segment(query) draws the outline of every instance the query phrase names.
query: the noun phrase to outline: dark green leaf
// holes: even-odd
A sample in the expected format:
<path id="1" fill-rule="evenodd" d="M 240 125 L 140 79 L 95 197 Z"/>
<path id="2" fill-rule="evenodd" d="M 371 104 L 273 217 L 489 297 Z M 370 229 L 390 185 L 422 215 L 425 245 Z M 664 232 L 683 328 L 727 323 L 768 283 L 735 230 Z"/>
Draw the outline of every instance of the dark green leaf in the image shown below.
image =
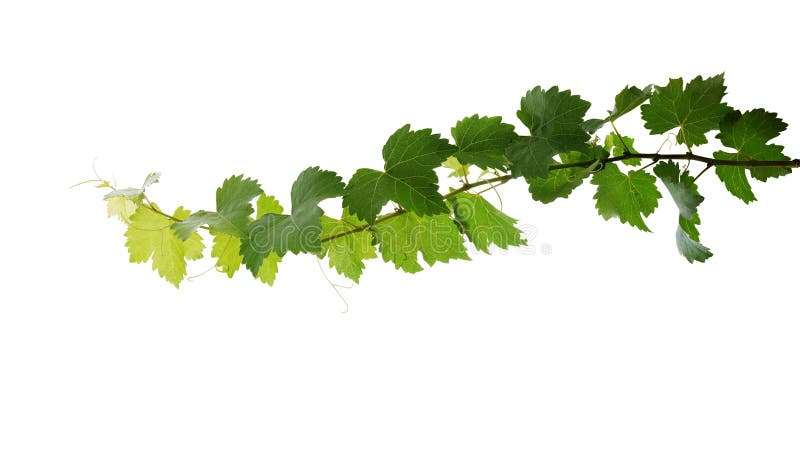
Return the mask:
<path id="1" fill-rule="evenodd" d="M 743 113 L 735 111 L 727 115 L 720 125 L 720 133 L 716 136 L 725 146 L 737 150 L 737 156 L 743 160 L 753 160 L 788 161 L 791 159 L 783 154 L 784 146 L 767 143 L 777 137 L 786 129 L 787 125 L 774 113 L 767 112 L 763 109 L 756 109 Z M 749 169 L 751 176 L 756 179 L 763 181 L 791 173 L 791 169 L 783 167 L 760 167 Z"/>
<path id="2" fill-rule="evenodd" d="M 291 197 L 292 208 L 291 215 L 268 213 L 249 224 L 247 236 L 242 239 L 241 250 L 245 266 L 256 276 L 265 258 L 273 252 L 280 258 L 289 251 L 296 254 L 303 252 L 318 254 L 321 250 L 320 235 L 322 231 L 321 220 L 324 211 L 317 205 L 323 200 L 340 196 L 344 187 L 340 177 L 333 172 L 320 170 L 320 167 L 311 167 L 302 172 L 292 186 Z"/>
<path id="3" fill-rule="evenodd" d="M 390 201 L 394 201 L 404 208 L 420 215 L 430 215 L 450 212 L 438 190 L 438 178 L 434 170 L 457 150 L 437 134 L 432 134 L 430 128 L 411 132 L 410 125 L 406 125 L 395 132 L 389 139 L 382 150 L 385 163 L 384 172 L 371 169 L 358 169 L 346 186 L 343 198 L 343 206 L 361 219 L 372 224 L 383 207 Z"/>
<path id="4" fill-rule="evenodd" d="M 704 199 L 697 191 L 697 187 L 692 177 L 685 173 L 681 176 L 679 166 L 674 162 L 661 162 L 654 167 L 653 172 L 659 177 L 666 187 L 679 209 L 680 216 L 686 219 L 691 219 L 697 212 L 697 208 Z"/>
<path id="5" fill-rule="evenodd" d="M 479 117 L 477 114 L 460 120 L 451 130 L 457 149 L 455 155 L 462 164 L 473 164 L 483 169 L 493 168 L 500 169 L 504 168 L 508 163 L 505 154 L 507 148 L 517 137 L 513 125 L 503 123 L 501 117 Z"/>
<path id="6" fill-rule="evenodd" d="M 246 232 L 253 209 L 251 203 L 253 199 L 263 192 L 257 181 L 238 175 L 226 179 L 216 193 L 216 212 L 204 211 L 197 211 L 182 221 L 171 225 L 177 236 L 184 240 L 191 236 L 201 225 L 207 224 L 213 232 L 226 234 L 242 238 Z"/>
<path id="7" fill-rule="evenodd" d="M 720 122 L 731 109 L 727 104 L 720 102 L 725 94 L 724 75 L 720 74 L 705 80 L 699 76 L 690 81 L 685 88 L 682 78 L 671 79 L 667 85 L 662 87 L 656 87 L 650 99 L 649 104 L 642 105 L 641 110 L 645 125 L 654 134 L 662 134 L 677 128 L 676 139 L 678 143 L 684 143 L 690 148 L 694 146 L 707 143 L 706 133 L 719 128 Z"/>
<path id="8" fill-rule="evenodd" d="M 512 164 L 511 168 L 513 175 L 531 178 L 547 178 L 549 165 L 555 155 L 570 151 L 581 151 L 586 149 L 589 135 L 584 129 L 584 116 L 591 104 L 568 90 L 560 92 L 556 86 L 546 91 L 537 86 L 526 94 L 521 101 L 521 106 L 517 115 L 530 131 L 530 136 L 520 138 L 508 148 L 507 157 Z"/>
<path id="9" fill-rule="evenodd" d="M 545 203 L 549 203 L 554 201 L 559 198 L 566 198 L 592 173 L 593 167 L 573 167 L 564 169 L 550 170 L 547 179 L 537 178 L 525 178 L 529 185 L 529 191 L 533 199 Z M 560 161 L 552 160 L 550 164 L 565 164 L 574 163 L 587 160 L 583 153 L 577 152 L 568 152 L 559 155 Z"/>

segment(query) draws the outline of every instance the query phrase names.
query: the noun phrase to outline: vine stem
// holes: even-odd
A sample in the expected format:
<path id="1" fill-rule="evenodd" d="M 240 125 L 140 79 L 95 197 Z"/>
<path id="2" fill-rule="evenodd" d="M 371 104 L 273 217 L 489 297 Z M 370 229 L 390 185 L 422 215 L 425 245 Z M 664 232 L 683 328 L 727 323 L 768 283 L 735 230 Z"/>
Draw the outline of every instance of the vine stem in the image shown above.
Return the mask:
<path id="1" fill-rule="evenodd" d="M 733 160 L 723 160 L 706 157 L 688 152 L 679 154 L 641 153 L 626 153 L 622 155 L 598 160 L 589 160 L 570 163 L 554 164 L 549 166 L 549 171 L 580 167 L 588 167 L 599 162 L 603 168 L 606 164 L 632 159 L 647 159 L 652 160 L 651 165 L 663 160 L 680 160 L 699 161 L 707 164 L 706 170 L 713 166 L 756 167 L 775 167 L 800 168 L 800 159 L 781 161 Z M 467 183 L 443 196 L 444 199 L 450 199 L 456 195 L 484 185 L 497 183 L 495 187 L 506 183 L 515 177 L 510 174 L 499 176 L 476 181 L 471 183 Z M 320 242 L 326 242 L 366 230 L 371 225 L 362 225 L 340 233 L 323 238 Z M 181 222 L 182 220 L 159 210 L 147 197 L 143 197 L 149 209 L 175 222 Z M 373 225 L 383 222 L 407 213 L 407 210 L 401 209 L 377 218 Z M 201 226 L 201 228 L 208 230 L 208 226 Z"/>
<path id="2" fill-rule="evenodd" d="M 606 164 L 632 159 L 648 159 L 655 163 L 666 160 L 684 160 L 705 162 L 709 167 L 716 166 L 728 166 L 749 168 L 754 167 L 775 167 L 800 168 L 800 159 L 783 161 L 729 160 L 722 160 L 703 156 L 688 152 L 679 154 L 641 153 L 630 153 L 598 160 L 589 160 L 570 163 L 554 164 L 549 166 L 550 171 L 581 167 L 588 167 L 599 162 L 603 168 Z M 481 180 L 471 183 L 465 184 L 443 196 L 446 200 L 458 194 L 483 185 L 494 183 L 503 184 L 514 178 L 511 174 Z M 364 225 L 321 239 L 321 243 L 336 239 L 368 229 L 371 225 Z M 375 224 L 383 222 L 406 213 L 408 211 L 402 209 L 377 218 Z"/>

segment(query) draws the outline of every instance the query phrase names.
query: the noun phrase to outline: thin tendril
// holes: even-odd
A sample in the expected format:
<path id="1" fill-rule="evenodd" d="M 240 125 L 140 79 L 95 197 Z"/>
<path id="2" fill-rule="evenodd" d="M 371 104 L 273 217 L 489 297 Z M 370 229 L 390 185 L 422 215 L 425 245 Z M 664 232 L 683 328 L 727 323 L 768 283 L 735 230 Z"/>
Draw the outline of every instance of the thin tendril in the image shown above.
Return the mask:
<path id="1" fill-rule="evenodd" d="M 349 305 L 347 301 L 344 297 L 339 290 L 340 288 L 345 289 L 349 289 L 353 286 L 344 286 L 333 283 L 327 275 L 318 258 L 316 258 L 316 261 L 321 273 L 326 281 L 331 287 L 343 303 L 345 308 L 341 313 L 347 313 L 349 310 Z"/>

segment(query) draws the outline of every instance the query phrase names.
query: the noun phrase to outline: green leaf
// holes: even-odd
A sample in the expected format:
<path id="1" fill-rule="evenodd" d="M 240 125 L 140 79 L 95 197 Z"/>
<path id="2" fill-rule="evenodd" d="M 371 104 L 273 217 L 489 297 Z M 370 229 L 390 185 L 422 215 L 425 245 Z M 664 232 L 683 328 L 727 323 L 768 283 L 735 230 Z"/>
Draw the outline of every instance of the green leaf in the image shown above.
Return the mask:
<path id="1" fill-rule="evenodd" d="M 688 173 L 684 173 L 681 177 L 679 166 L 674 162 L 660 162 L 653 169 L 654 174 L 660 178 L 671 195 L 679 209 L 680 216 L 685 219 L 690 220 L 697 212 L 697 208 L 704 199 L 697 191 L 697 187 L 692 177 Z"/>
<path id="2" fill-rule="evenodd" d="M 177 287 L 186 275 L 186 260 L 200 259 L 204 247 L 200 235 L 195 233 L 186 240 L 182 240 L 176 236 L 170 226 L 173 221 L 145 206 L 140 206 L 130 218 L 130 225 L 125 234 L 131 262 L 142 263 L 152 259 L 152 268 L 158 272 L 160 276 Z M 189 216 L 190 212 L 180 207 L 172 215 L 179 219 L 184 219 Z"/>
<path id="3" fill-rule="evenodd" d="M 216 193 L 216 212 L 198 211 L 191 215 L 186 220 L 174 224 L 173 229 L 180 238 L 185 239 L 196 231 L 198 227 L 207 224 L 213 232 L 223 233 L 241 238 L 246 233 L 253 210 L 251 203 L 254 198 L 263 192 L 257 181 L 238 175 L 226 179 Z"/>
<path id="4" fill-rule="evenodd" d="M 757 200 L 753 192 L 744 167 L 716 165 L 715 170 L 718 177 L 724 184 L 726 188 L 731 194 L 740 199 L 747 204 L 753 201 Z M 746 157 L 738 153 L 730 153 L 722 151 L 713 152 L 713 157 L 720 160 L 739 161 L 744 161 Z"/>
<path id="5" fill-rule="evenodd" d="M 596 133 L 607 121 L 603 119 L 591 118 L 593 119 L 588 119 L 583 122 L 582 127 L 588 134 L 592 135 Z"/>
<path id="6" fill-rule="evenodd" d="M 627 86 L 615 96 L 615 102 L 613 110 L 608 111 L 608 116 L 603 119 L 589 119 L 584 122 L 583 127 L 589 134 L 593 134 L 608 122 L 613 121 L 634 110 L 646 101 L 652 93 L 653 85 L 647 85 L 643 90 L 635 86 Z"/>
<path id="7" fill-rule="evenodd" d="M 676 231 L 676 241 L 679 252 L 682 255 L 691 263 L 696 261 L 703 262 L 713 256 L 713 253 L 706 247 L 697 240 L 692 238 L 680 225 Z"/>
<path id="8" fill-rule="evenodd" d="M 367 223 L 344 211 L 341 221 L 325 216 L 321 218 L 322 228 L 321 240 L 359 228 L 362 230 L 322 242 L 322 251 L 318 257 L 322 258 L 327 254 L 330 267 L 335 268 L 338 273 L 358 283 L 360 277 L 365 267 L 363 260 L 377 258 L 372 234 L 367 228 Z"/>
<path id="9" fill-rule="evenodd" d="M 585 114 L 591 104 L 568 90 L 561 92 L 556 86 L 546 91 L 537 86 L 526 94 L 521 101 L 521 107 L 517 114 L 520 120 L 526 125 L 531 135 L 527 137 L 522 137 L 508 147 L 507 157 L 511 163 L 512 174 L 529 178 L 547 178 L 549 165 L 555 155 L 570 151 L 580 151 L 586 149 L 589 135 L 583 128 Z"/>
<path id="10" fill-rule="evenodd" d="M 333 172 L 322 170 L 318 167 L 310 167 L 301 173 L 293 184 L 291 193 L 292 209 L 291 215 L 268 213 L 255 220 L 249 225 L 246 237 L 242 239 L 241 252 L 246 266 L 256 277 L 265 258 L 273 252 L 281 257 L 289 251 L 296 254 L 303 252 L 317 254 L 322 250 L 320 241 L 322 209 L 318 205 L 323 200 L 340 196 L 344 187 L 340 177 Z"/>
<path id="11" fill-rule="evenodd" d="M 218 258 L 216 266 L 231 279 L 241 265 L 244 257 L 240 254 L 241 240 L 236 237 L 224 234 L 219 234 L 214 236 L 214 244 L 211 255 Z M 265 257 L 255 277 L 265 283 L 273 286 L 278 270 L 278 264 L 283 259 L 273 252 Z"/>
<path id="12" fill-rule="evenodd" d="M 489 245 L 493 244 L 502 249 L 506 249 L 510 246 L 519 246 L 525 243 L 521 236 L 521 231 L 515 227 L 517 220 L 510 217 L 497 209 L 480 195 L 462 192 L 450 199 L 456 222 L 463 232 L 478 250 L 489 253 Z"/>
<path id="13" fill-rule="evenodd" d="M 596 200 L 596 207 L 600 215 L 606 220 L 617 216 L 622 223 L 627 223 L 644 231 L 650 231 L 643 219 L 653 213 L 661 196 L 655 185 L 656 178 L 646 172 L 633 170 L 626 174 L 622 173 L 615 164 L 609 164 L 602 170 L 594 174 L 591 183 L 598 186 L 597 191 L 593 198 Z"/>
<path id="14" fill-rule="evenodd" d="M 345 188 L 342 205 L 361 219 L 372 224 L 383 207 L 390 201 L 394 201 L 404 208 L 419 215 L 431 215 L 449 212 L 442 196 L 438 191 L 438 177 L 433 170 L 438 167 L 457 150 L 438 134 L 432 134 L 430 129 L 411 131 L 408 124 L 394 132 L 383 148 L 384 171 L 369 169 L 358 169 Z"/>
<path id="15" fill-rule="evenodd" d="M 130 224 L 130 218 L 136 211 L 137 207 L 137 203 L 124 196 L 116 196 L 107 199 L 107 213 L 109 218 L 114 217 L 118 218 L 121 221 L 126 224 Z"/>
<path id="16" fill-rule="evenodd" d="M 280 204 L 278 200 L 274 196 L 263 194 L 261 194 L 257 200 L 256 205 L 256 220 L 266 214 L 281 214 L 284 212 L 284 208 Z"/>
<path id="17" fill-rule="evenodd" d="M 436 262 L 447 262 L 453 259 L 470 260 L 463 244 L 464 240 L 452 219 L 446 214 L 430 216 L 418 216 L 413 213 L 406 213 L 378 223 L 372 227 L 384 261 L 394 263 L 395 267 L 408 273 L 416 273 L 423 269 L 418 260 L 419 252 L 427 264 L 431 266 Z"/>
<path id="18" fill-rule="evenodd" d="M 787 124 L 777 117 L 777 114 L 768 112 L 763 109 L 756 109 L 743 113 L 735 111 L 727 115 L 720 125 L 720 133 L 716 136 L 725 146 L 736 150 L 740 160 L 749 160 L 790 161 L 789 157 L 783 154 L 784 147 L 780 145 L 767 143 L 778 136 L 787 128 Z M 791 169 L 786 167 L 760 167 L 749 169 L 751 176 L 761 181 L 766 181 L 770 178 L 776 178 L 791 173 Z"/>
<path id="19" fill-rule="evenodd" d="M 210 256 L 217 258 L 216 266 L 231 279 L 243 262 L 243 257 L 240 253 L 241 243 L 241 239 L 227 234 L 211 232 L 214 237 L 214 242 Z M 277 264 L 281 261 L 280 257 L 273 253 L 270 253 L 262 264 L 257 277 L 263 281 L 272 285 L 274 281 L 277 270 Z M 280 214 L 283 213 L 283 208 L 273 196 L 268 196 L 262 193 L 257 200 L 257 206 L 256 219 L 268 213 Z"/>
<path id="20" fill-rule="evenodd" d="M 268 284 L 269 286 L 273 286 L 278 272 L 278 265 L 283 259 L 274 252 L 272 252 L 265 257 L 255 277 L 264 283 Z"/>
<path id="21" fill-rule="evenodd" d="M 606 138 L 604 145 L 605 150 L 615 157 L 622 156 L 627 150 L 632 154 L 638 154 L 634 147 L 634 139 L 624 136 L 621 137 L 612 131 Z M 641 163 L 641 158 L 634 158 L 621 161 L 623 165 L 634 166 L 639 166 Z"/>
<path id="22" fill-rule="evenodd" d="M 641 89 L 635 86 L 627 86 L 620 91 L 615 97 L 615 105 L 613 110 L 609 112 L 609 116 L 607 120 L 611 121 L 616 120 L 629 112 L 633 111 L 649 99 L 652 94 L 653 89 L 653 85 L 648 85 Z"/>
<path id="23" fill-rule="evenodd" d="M 142 199 L 147 188 L 159 181 L 161 174 L 159 173 L 150 173 L 145 179 L 141 188 L 130 188 L 116 189 L 106 194 L 103 198 L 107 200 L 118 197 L 123 197 L 134 201 L 138 201 Z M 108 185 L 106 182 L 104 185 Z"/>
<path id="24" fill-rule="evenodd" d="M 679 252 L 691 263 L 696 261 L 703 262 L 713 255 L 710 250 L 699 242 L 699 232 L 696 226 L 700 224 L 700 219 L 697 208 L 705 200 L 698 192 L 697 185 L 692 177 L 686 172 L 681 173 L 679 166 L 673 162 L 661 162 L 654 167 L 653 171 L 661 180 L 667 188 L 679 209 L 679 224 L 676 234 L 676 241 Z"/>
<path id="25" fill-rule="evenodd" d="M 565 169 L 551 170 L 546 179 L 538 178 L 525 178 L 529 185 L 529 191 L 533 199 L 545 203 L 549 203 L 554 201 L 559 198 L 567 198 L 591 173 L 594 167 L 575 167 Z M 552 164 L 564 164 L 580 162 L 586 160 L 585 154 L 578 152 L 568 152 L 559 155 L 560 161 L 553 160 Z"/>
<path id="26" fill-rule="evenodd" d="M 241 265 L 243 258 L 240 254 L 241 240 L 235 236 L 219 233 L 221 234 L 213 234 L 213 243 L 211 252 L 211 256 L 217 259 L 215 266 L 218 268 L 231 279 Z"/>
<path id="27" fill-rule="evenodd" d="M 462 164 L 456 157 L 452 156 L 446 159 L 442 165 L 445 169 L 450 169 L 451 171 L 448 175 L 448 177 L 461 178 L 466 178 L 469 174 L 471 164 Z"/>
<path id="28" fill-rule="evenodd" d="M 707 79 L 698 76 L 689 82 L 684 89 L 682 78 L 671 79 L 667 85 L 662 87 L 656 87 L 649 103 L 641 107 L 642 117 L 645 122 L 645 127 L 650 130 L 652 134 L 662 134 L 677 128 L 676 142 L 684 143 L 690 148 L 694 146 L 707 143 L 705 134 L 712 130 L 718 129 L 720 122 L 731 109 L 727 104 L 720 102 L 725 94 L 724 75 L 720 74 Z"/>
<path id="29" fill-rule="evenodd" d="M 456 158 L 464 164 L 473 164 L 483 169 L 493 168 L 498 169 L 504 168 L 508 162 L 505 156 L 505 152 L 508 147 L 517 137 L 513 125 L 503 123 L 501 117 L 480 117 L 476 114 L 459 121 L 451 130 L 457 149 Z"/>

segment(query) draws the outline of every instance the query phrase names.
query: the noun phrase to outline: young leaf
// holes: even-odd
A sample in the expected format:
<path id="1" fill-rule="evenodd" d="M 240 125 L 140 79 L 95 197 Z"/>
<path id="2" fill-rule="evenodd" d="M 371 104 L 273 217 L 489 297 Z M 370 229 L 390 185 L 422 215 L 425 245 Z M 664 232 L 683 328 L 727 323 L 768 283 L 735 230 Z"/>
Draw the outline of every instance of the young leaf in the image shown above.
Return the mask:
<path id="1" fill-rule="evenodd" d="M 418 260 L 419 252 L 427 264 L 431 266 L 436 262 L 447 262 L 453 259 L 470 260 L 463 244 L 463 238 L 453 220 L 446 214 L 430 216 L 419 216 L 413 213 L 409 212 L 376 224 L 372 227 L 384 261 L 394 263 L 395 267 L 408 273 L 416 273 L 423 269 Z"/>
<path id="2" fill-rule="evenodd" d="M 510 217 L 497 209 L 480 195 L 462 192 L 450 199 L 456 222 L 463 232 L 478 250 L 489 253 L 489 245 L 493 244 L 502 249 L 506 249 L 510 246 L 519 246 L 525 243 L 521 236 L 521 231 L 515 227 L 517 220 Z"/>
<path id="3" fill-rule="evenodd" d="M 116 189 L 106 194 L 103 198 L 106 200 L 117 197 L 121 197 L 135 201 L 138 201 L 142 199 L 145 192 L 148 187 L 158 182 L 161 175 L 160 173 L 150 173 L 145 179 L 141 188 L 130 188 Z"/>
<path id="4" fill-rule="evenodd" d="M 318 257 L 322 258 L 327 254 L 330 267 L 335 268 L 338 273 L 358 283 L 360 277 L 365 267 L 363 260 L 377 258 L 372 233 L 366 228 L 356 232 L 322 242 L 322 251 Z M 321 220 L 322 227 L 321 240 L 366 226 L 366 222 L 361 221 L 356 217 L 344 210 L 341 221 L 325 216 Z"/>
<path id="5" fill-rule="evenodd" d="M 529 178 L 547 178 L 550 164 L 555 155 L 570 151 L 580 151 L 586 149 L 589 135 L 583 128 L 584 116 L 590 106 L 589 102 L 582 99 L 568 90 L 560 92 L 556 86 L 546 91 L 537 86 L 526 94 L 521 101 L 521 107 L 517 114 L 519 118 L 526 126 L 530 132 L 530 136 L 517 139 L 507 150 L 507 157 L 511 163 L 512 174 Z"/>
<path id="6" fill-rule="evenodd" d="M 390 201 L 394 201 L 404 208 L 419 215 L 429 215 L 449 212 L 442 196 L 438 191 L 438 178 L 434 170 L 456 151 L 455 147 L 437 134 L 432 134 L 430 129 L 411 131 L 408 124 L 394 132 L 383 148 L 384 171 L 369 169 L 358 169 L 345 188 L 342 205 L 359 218 L 372 224 L 383 207 Z"/>
<path id="7" fill-rule="evenodd" d="M 442 165 L 445 169 L 450 169 L 451 171 L 448 175 L 448 177 L 459 178 L 465 178 L 469 175 L 471 164 L 462 164 L 455 156 L 451 156 L 446 159 Z"/>
<path id="8" fill-rule="evenodd" d="M 503 123 L 501 117 L 480 117 L 476 114 L 459 121 L 451 130 L 457 150 L 456 157 L 462 164 L 473 164 L 483 169 L 493 168 L 498 169 L 504 169 L 508 162 L 504 154 L 509 145 L 518 137 L 514 130 L 513 125 Z"/>
<path id="9" fill-rule="evenodd" d="M 655 184 L 655 177 L 645 172 L 633 170 L 624 175 L 615 164 L 609 164 L 602 170 L 594 174 L 591 183 L 598 186 L 597 192 L 593 197 L 596 201 L 596 207 L 600 215 L 606 220 L 617 216 L 622 223 L 627 223 L 644 231 L 650 232 L 643 219 L 653 213 L 656 208 L 661 195 L 658 191 Z"/>
<path id="10" fill-rule="evenodd" d="M 116 196 L 107 199 L 107 213 L 109 218 L 114 217 L 118 218 L 121 221 L 126 224 L 130 224 L 130 216 L 136 212 L 137 207 L 137 203 L 124 196 Z"/>
<path id="11" fill-rule="evenodd" d="M 707 143 L 705 134 L 710 131 L 718 129 L 720 122 L 731 109 L 727 104 L 720 102 L 725 94 L 724 75 L 720 74 L 704 80 L 700 75 L 690 81 L 684 89 L 682 78 L 671 79 L 666 86 L 656 88 L 648 104 L 642 105 L 641 112 L 646 128 L 650 130 L 650 134 L 662 134 L 677 128 L 676 142 L 684 143 L 690 148 L 694 146 Z"/>
<path id="12" fill-rule="evenodd" d="M 213 233 L 213 243 L 211 253 L 212 258 L 217 258 L 215 265 L 218 268 L 231 279 L 241 265 L 243 258 L 240 253 L 241 240 L 237 237 L 221 233 Z"/>
<path id="13" fill-rule="evenodd" d="M 273 252 L 281 257 L 289 251 L 296 254 L 303 252 L 318 254 L 322 249 L 320 241 L 322 209 L 318 205 L 322 200 L 342 195 L 344 187 L 340 177 L 333 172 L 320 170 L 320 167 L 310 167 L 301 173 L 293 184 L 291 192 L 292 211 L 291 215 L 268 213 L 249 224 L 247 235 L 242 239 L 241 250 L 246 266 L 256 277 L 265 258 Z"/>
<path id="14" fill-rule="evenodd" d="M 185 240 L 178 238 L 170 227 L 173 220 L 160 214 L 145 206 L 140 206 L 130 218 L 130 224 L 125 234 L 131 262 L 142 263 L 152 259 L 152 269 L 158 271 L 160 276 L 177 287 L 186 275 L 186 261 L 202 257 L 203 244 L 200 235 L 195 233 Z M 184 219 L 190 215 L 189 211 L 179 207 L 172 215 L 179 219 Z"/>

